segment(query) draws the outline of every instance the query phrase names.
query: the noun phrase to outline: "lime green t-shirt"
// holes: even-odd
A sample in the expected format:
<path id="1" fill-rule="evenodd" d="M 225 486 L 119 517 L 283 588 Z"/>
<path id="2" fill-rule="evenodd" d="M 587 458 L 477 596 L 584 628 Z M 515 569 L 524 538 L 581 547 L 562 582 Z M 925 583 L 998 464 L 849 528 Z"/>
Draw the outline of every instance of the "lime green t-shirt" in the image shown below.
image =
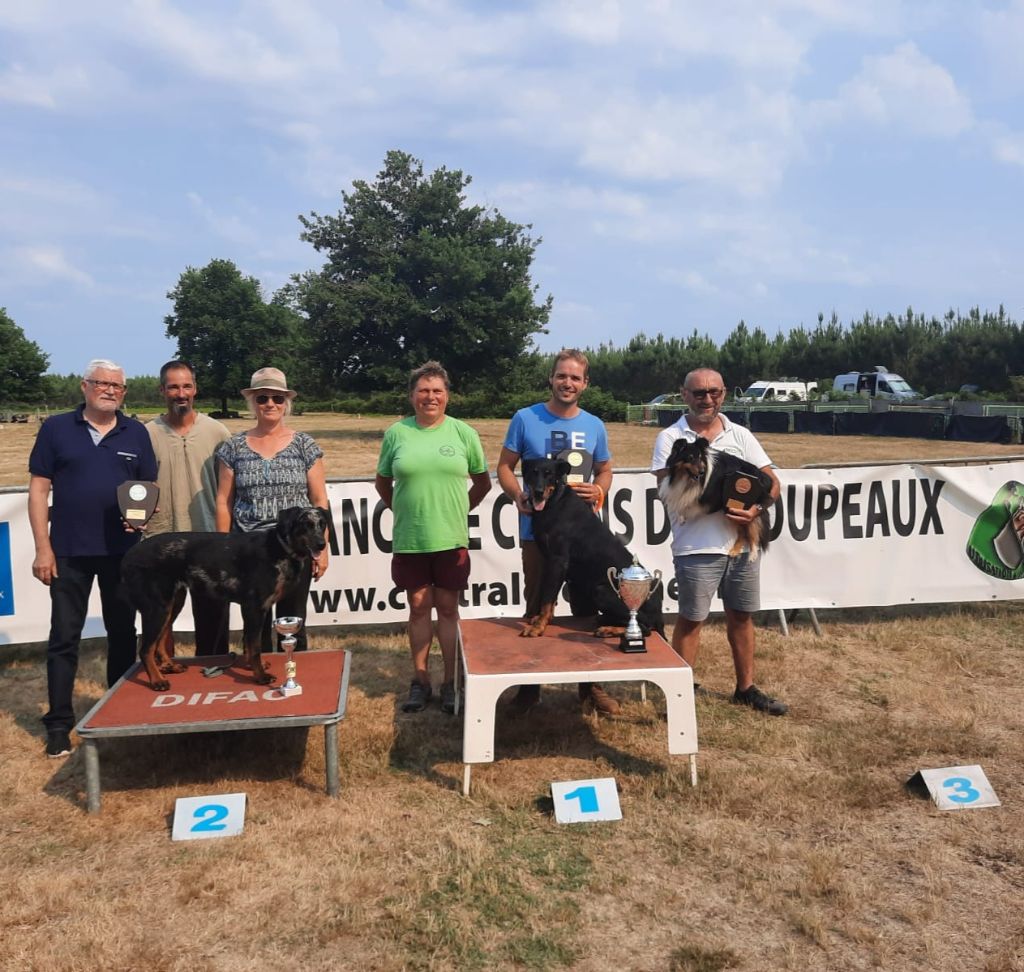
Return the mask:
<path id="1" fill-rule="evenodd" d="M 393 551 L 397 553 L 428 553 L 468 546 L 468 475 L 486 472 L 487 468 L 479 436 L 473 428 L 457 419 L 446 417 L 439 425 L 422 429 L 411 416 L 394 424 L 385 431 L 376 473 L 394 481 L 392 509 L 394 514 Z"/>

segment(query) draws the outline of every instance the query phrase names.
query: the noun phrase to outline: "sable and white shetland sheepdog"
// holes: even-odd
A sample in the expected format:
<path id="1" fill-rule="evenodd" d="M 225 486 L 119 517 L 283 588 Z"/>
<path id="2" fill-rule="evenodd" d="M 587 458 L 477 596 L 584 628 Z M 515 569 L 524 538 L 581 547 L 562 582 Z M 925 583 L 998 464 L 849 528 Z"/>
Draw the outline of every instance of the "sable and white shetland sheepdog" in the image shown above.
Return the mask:
<path id="1" fill-rule="evenodd" d="M 682 437 L 675 441 L 666 464 L 668 474 L 659 482 L 659 495 L 670 514 L 682 522 L 700 509 L 709 513 L 734 508 L 748 508 L 756 504 L 769 504 L 772 479 L 750 462 L 712 448 L 706 439 L 698 436 L 694 442 Z M 729 521 L 738 528 L 737 538 L 728 556 L 738 556 L 745 546 L 749 549 L 751 561 L 756 560 L 761 550 L 767 549 L 769 541 L 769 516 L 766 506 L 756 519 L 744 525 Z"/>

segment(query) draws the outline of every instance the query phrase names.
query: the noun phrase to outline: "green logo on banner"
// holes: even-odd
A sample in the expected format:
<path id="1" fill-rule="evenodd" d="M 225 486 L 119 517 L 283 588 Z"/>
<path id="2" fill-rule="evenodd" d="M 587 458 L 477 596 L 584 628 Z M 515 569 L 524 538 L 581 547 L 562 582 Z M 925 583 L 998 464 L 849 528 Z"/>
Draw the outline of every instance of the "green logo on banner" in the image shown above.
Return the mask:
<path id="1" fill-rule="evenodd" d="M 1000 487 L 988 508 L 977 518 L 968 540 L 967 553 L 972 562 L 988 575 L 1005 580 L 1017 580 L 1024 576 L 1024 484 L 1011 480 Z"/>

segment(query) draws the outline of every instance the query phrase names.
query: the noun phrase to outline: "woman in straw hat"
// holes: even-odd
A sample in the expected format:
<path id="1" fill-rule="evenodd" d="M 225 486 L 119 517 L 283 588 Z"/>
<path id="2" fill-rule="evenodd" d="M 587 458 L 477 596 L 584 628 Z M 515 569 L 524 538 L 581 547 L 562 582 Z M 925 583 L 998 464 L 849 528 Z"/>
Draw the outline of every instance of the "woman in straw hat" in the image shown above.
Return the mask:
<path id="1" fill-rule="evenodd" d="M 289 428 L 286 423 L 296 392 L 288 388 L 285 374 L 277 368 L 265 367 L 253 373 L 250 387 L 240 391 L 257 418 L 255 427 L 234 435 L 218 448 L 218 489 L 216 509 L 216 527 L 219 532 L 238 531 L 246 532 L 273 527 L 279 511 L 296 506 L 315 506 L 329 509 L 322 451 L 309 434 Z M 305 619 L 310 581 L 324 575 L 328 564 L 328 550 L 326 546 L 276 605 L 276 616 L 294 615 Z M 304 626 L 297 636 L 296 650 L 306 649 L 306 635 Z M 270 634 L 268 617 L 263 648 L 270 649 Z"/>

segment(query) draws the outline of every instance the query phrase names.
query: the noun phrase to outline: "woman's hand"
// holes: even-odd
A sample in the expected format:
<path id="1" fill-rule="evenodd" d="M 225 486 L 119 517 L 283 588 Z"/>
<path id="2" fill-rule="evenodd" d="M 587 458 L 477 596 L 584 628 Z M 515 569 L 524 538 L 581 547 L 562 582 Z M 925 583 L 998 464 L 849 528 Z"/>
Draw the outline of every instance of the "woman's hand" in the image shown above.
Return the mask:
<path id="1" fill-rule="evenodd" d="M 313 580 L 317 580 L 324 575 L 327 569 L 329 560 L 329 550 L 326 546 L 321 552 L 312 558 L 312 576 Z"/>

